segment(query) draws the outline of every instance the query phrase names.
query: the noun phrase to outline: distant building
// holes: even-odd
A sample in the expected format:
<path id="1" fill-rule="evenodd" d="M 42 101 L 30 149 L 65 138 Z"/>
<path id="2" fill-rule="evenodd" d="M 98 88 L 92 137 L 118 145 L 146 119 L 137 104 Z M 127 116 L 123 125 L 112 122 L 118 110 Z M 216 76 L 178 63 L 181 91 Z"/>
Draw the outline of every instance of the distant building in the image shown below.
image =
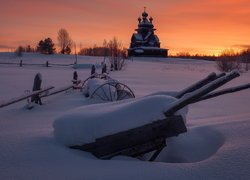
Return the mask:
<path id="1" fill-rule="evenodd" d="M 154 34 L 155 28 L 154 30 L 153 19 L 151 16 L 148 20 L 148 13 L 147 13 L 144 8 L 144 12 L 142 14 L 142 19 L 140 16 L 138 19 L 138 29 L 134 30 L 138 32 L 133 34 L 131 38 L 131 42 L 130 46 L 128 50 L 128 55 L 131 56 L 142 56 L 161 57 L 167 57 L 168 55 L 168 49 L 166 49 L 160 48 L 160 42 L 158 36 Z"/>

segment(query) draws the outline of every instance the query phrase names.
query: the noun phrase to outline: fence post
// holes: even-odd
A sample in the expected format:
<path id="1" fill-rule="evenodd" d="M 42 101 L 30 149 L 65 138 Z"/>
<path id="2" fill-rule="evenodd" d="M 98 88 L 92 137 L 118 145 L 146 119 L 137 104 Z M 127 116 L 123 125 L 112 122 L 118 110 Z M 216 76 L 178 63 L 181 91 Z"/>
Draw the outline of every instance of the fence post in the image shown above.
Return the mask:
<path id="1" fill-rule="evenodd" d="M 94 64 L 93 66 L 92 64 L 91 71 L 91 75 L 95 74 L 96 69 Z"/>
<path id="2" fill-rule="evenodd" d="M 42 76 L 40 73 L 37 73 L 34 79 L 33 89 L 32 90 L 34 91 L 41 90 Z M 40 100 L 39 94 L 37 94 L 31 97 L 31 102 L 35 102 L 36 104 L 40 103 L 38 104 L 42 105 L 41 98 Z"/>
<path id="3" fill-rule="evenodd" d="M 102 74 L 107 73 L 107 68 L 105 63 L 102 68 Z"/>
<path id="4" fill-rule="evenodd" d="M 77 71 L 74 71 L 73 76 L 73 84 L 77 84 L 76 83 L 78 79 L 78 76 Z"/>

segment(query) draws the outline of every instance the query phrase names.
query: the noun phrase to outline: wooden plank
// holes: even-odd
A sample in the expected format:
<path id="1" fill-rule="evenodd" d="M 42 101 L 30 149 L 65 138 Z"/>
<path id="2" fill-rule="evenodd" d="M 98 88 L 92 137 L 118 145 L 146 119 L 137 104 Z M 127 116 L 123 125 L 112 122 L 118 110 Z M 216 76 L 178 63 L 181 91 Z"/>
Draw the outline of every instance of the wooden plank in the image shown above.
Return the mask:
<path id="1" fill-rule="evenodd" d="M 11 104 L 16 103 L 23 100 L 35 95 L 42 93 L 54 88 L 53 86 L 48 86 L 50 87 L 47 87 L 41 90 L 35 91 L 26 95 L 24 95 L 17 97 L 11 99 L 6 102 L 2 102 L 0 105 L 0 108 L 7 106 Z"/>
<path id="2" fill-rule="evenodd" d="M 122 153 L 125 156 L 124 151 L 126 152 L 131 151 L 128 149 L 134 149 L 133 153 L 126 154 L 131 156 L 135 155 L 140 154 L 143 152 L 147 152 L 152 151 L 151 147 L 153 142 L 161 138 L 165 139 L 169 137 L 176 136 L 181 133 L 183 133 L 187 131 L 186 127 L 183 120 L 181 116 L 173 116 L 163 120 L 159 120 L 142 126 L 125 131 L 110 135 L 101 138 L 97 138 L 95 142 L 78 146 L 71 146 L 71 148 L 78 149 L 91 152 L 91 153 L 100 158 L 105 157 L 109 157 L 113 155 L 120 154 Z M 141 150 L 135 150 L 141 148 L 137 148 L 147 143 L 151 143 L 152 144 L 145 149 Z M 155 148 L 159 148 L 158 144 Z"/>

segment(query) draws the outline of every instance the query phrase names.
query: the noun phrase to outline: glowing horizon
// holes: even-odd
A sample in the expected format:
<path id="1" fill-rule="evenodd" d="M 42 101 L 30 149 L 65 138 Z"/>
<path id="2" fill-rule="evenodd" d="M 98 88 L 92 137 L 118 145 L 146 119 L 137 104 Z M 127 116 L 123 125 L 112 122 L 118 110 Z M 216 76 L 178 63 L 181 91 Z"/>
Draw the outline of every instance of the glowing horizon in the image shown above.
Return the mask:
<path id="1" fill-rule="evenodd" d="M 156 29 L 156 33 L 160 39 L 161 47 L 169 49 L 170 54 L 175 54 L 179 52 L 188 52 L 191 54 L 199 54 L 218 55 L 225 49 L 233 49 L 237 51 L 245 48 L 250 47 L 250 1 L 246 0 L 219 0 L 221 1 L 209 0 L 200 1 L 194 0 L 179 0 L 166 2 L 162 0 L 155 0 L 154 2 L 146 0 L 131 1 L 95 0 L 90 1 L 84 0 L 76 0 L 72 1 L 68 0 L 57 0 L 51 1 L 47 0 L 35 2 L 31 0 L 17 1 L 19 0 L 9 0 L 1 3 L 0 12 L 1 12 L 0 21 L 1 25 L 0 36 L 0 51 L 12 51 L 19 45 L 25 46 L 30 45 L 35 47 L 40 40 L 48 37 L 52 38 L 54 43 L 57 44 L 57 33 L 60 28 L 66 28 L 79 49 L 80 46 L 85 47 L 96 45 L 101 45 L 104 39 L 108 40 L 115 36 L 123 42 L 124 48 L 129 46 L 131 36 L 138 23 L 137 19 L 141 14 L 146 5 L 148 14 L 154 18 L 153 23 Z"/>

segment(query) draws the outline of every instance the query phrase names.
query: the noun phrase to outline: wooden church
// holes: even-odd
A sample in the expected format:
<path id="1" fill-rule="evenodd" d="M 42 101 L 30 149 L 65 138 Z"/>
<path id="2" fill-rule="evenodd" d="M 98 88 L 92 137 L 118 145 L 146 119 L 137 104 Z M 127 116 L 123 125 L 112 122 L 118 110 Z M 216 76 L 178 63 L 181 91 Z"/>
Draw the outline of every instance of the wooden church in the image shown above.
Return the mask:
<path id="1" fill-rule="evenodd" d="M 141 17 L 138 18 L 138 28 L 134 30 L 138 32 L 132 34 L 130 46 L 128 50 L 128 55 L 131 56 L 136 56 L 163 57 L 167 57 L 168 55 L 168 49 L 166 49 L 160 48 L 160 42 L 158 36 L 154 33 L 156 29 L 154 27 L 153 23 L 153 19 L 151 16 L 148 20 L 148 14 L 145 10 L 145 7 Z"/>

